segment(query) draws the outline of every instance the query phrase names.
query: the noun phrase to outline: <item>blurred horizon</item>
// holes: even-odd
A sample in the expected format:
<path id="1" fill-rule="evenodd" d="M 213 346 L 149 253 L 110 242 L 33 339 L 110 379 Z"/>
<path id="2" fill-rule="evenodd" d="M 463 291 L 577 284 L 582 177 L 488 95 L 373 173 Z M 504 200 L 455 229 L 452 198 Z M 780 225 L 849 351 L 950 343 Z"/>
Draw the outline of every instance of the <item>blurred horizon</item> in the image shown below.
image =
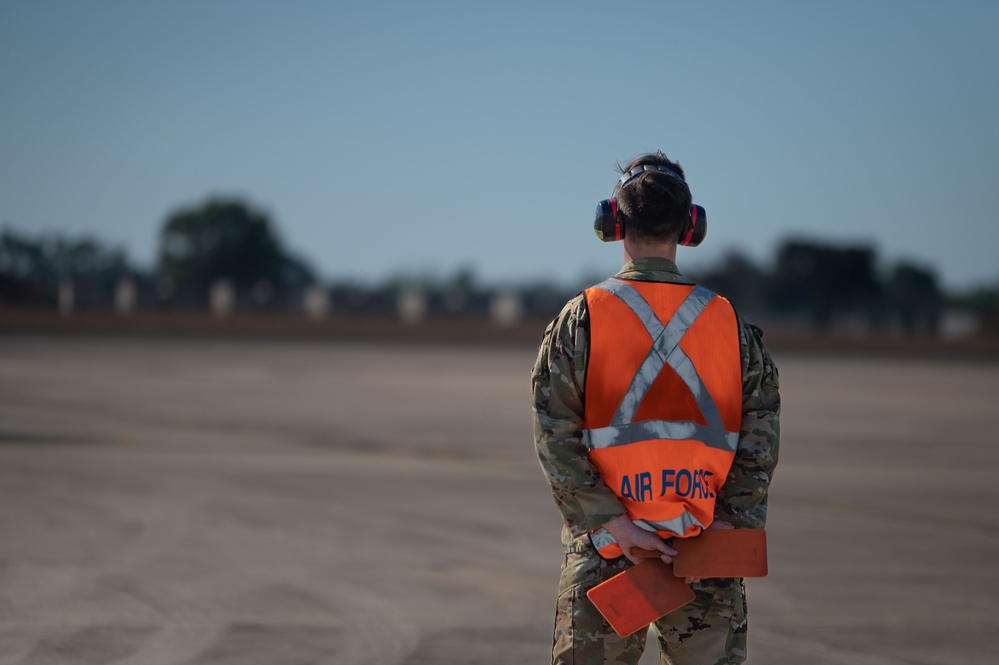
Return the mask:
<path id="1" fill-rule="evenodd" d="M 764 266 L 787 239 L 872 248 L 889 264 L 905 261 L 932 269 L 948 292 L 999 282 L 994 252 L 999 236 L 995 217 L 998 137 L 993 118 L 999 92 L 989 78 L 999 63 L 999 6 L 981 1 L 950 7 L 926 2 L 808 6 L 783 1 L 706 7 L 589 2 L 549 5 L 373 2 L 358 6 L 317 3 L 177 3 L 155 6 L 102 2 L 0 3 L 0 76 L 4 113 L 0 129 L 0 225 L 27 234 L 89 235 L 122 249 L 136 265 L 153 267 L 161 225 L 175 210 L 217 197 L 240 198 L 269 213 L 285 244 L 325 280 L 381 281 L 393 275 L 450 275 L 466 269 L 487 284 L 547 281 L 564 286 L 620 267 L 620 247 L 605 247 L 591 235 L 592 208 L 613 189 L 617 162 L 660 148 L 684 166 L 696 201 L 706 207 L 711 225 L 704 247 L 680 250 L 678 265 L 689 272 L 710 269 L 734 250 Z"/>
<path id="2" fill-rule="evenodd" d="M 439 284 L 458 279 L 486 288 L 524 287 L 545 283 L 556 289 L 583 287 L 612 275 L 624 262 L 620 260 L 615 264 L 608 264 L 608 272 L 581 264 L 577 275 L 560 280 L 543 280 L 531 275 L 514 276 L 492 281 L 483 278 L 472 263 L 456 264 L 444 270 L 439 266 L 428 266 L 411 270 L 389 270 L 366 279 L 346 275 L 329 277 L 309 261 L 301 262 L 319 284 L 351 283 L 376 286 L 407 280 L 430 284 Z M 933 261 L 919 261 L 902 255 L 889 260 L 875 243 L 845 239 L 827 242 L 817 235 L 791 233 L 778 239 L 771 253 L 756 258 L 734 246 L 713 255 L 710 261 L 683 262 L 683 257 L 678 257 L 677 264 L 680 270 L 692 277 L 724 268 L 726 262 L 746 260 L 754 267 L 766 271 L 775 269 L 781 249 L 791 244 L 805 244 L 837 251 L 871 251 L 874 261 L 873 266 L 878 274 L 886 274 L 899 265 L 915 266 L 931 273 L 940 285 L 943 275 Z M 125 272 L 151 276 L 161 273 L 158 254 L 163 248 L 162 231 L 171 218 L 167 216 L 157 233 L 156 248 L 148 262 L 137 262 L 125 244 L 92 232 L 68 233 L 55 229 L 35 231 L 0 221 L 0 234 L 6 233 L 8 238 L 54 246 L 74 247 L 91 246 L 100 254 L 120 254 Z M 290 259 L 300 260 L 306 253 L 284 243 L 281 225 L 261 208 L 254 208 L 250 200 L 234 198 L 209 198 L 195 205 L 174 207 L 172 216 L 188 211 L 200 210 L 209 205 L 230 202 L 242 204 L 266 217 L 275 233 L 275 240 Z M 953 296 L 981 289 L 999 289 L 999 271 L 995 276 L 945 290 Z M 621 255 L 624 247 L 618 243 L 608 246 L 611 252 Z M 693 248 L 678 247 L 679 252 L 690 252 Z"/>

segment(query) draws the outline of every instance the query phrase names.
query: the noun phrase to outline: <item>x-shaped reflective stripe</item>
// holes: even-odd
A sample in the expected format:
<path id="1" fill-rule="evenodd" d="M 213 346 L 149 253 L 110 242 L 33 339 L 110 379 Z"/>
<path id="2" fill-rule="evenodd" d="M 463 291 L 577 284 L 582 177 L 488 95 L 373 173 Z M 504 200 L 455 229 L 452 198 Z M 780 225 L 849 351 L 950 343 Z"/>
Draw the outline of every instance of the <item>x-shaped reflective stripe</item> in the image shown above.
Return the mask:
<path id="1" fill-rule="evenodd" d="M 725 432 L 723 421 L 715 403 L 690 359 L 678 344 L 715 295 L 698 285 L 688 295 L 664 327 L 650 305 L 634 287 L 621 280 L 611 279 L 596 286 L 617 297 L 634 312 L 653 340 L 653 345 L 634 377 L 608 427 L 588 430 L 583 434 L 589 448 L 601 448 L 654 438 L 671 439 L 697 439 L 712 447 L 735 451 L 738 441 L 738 433 Z M 706 426 L 690 421 L 645 421 L 633 423 L 636 412 L 654 382 L 667 363 L 689 388 L 706 422 Z"/>

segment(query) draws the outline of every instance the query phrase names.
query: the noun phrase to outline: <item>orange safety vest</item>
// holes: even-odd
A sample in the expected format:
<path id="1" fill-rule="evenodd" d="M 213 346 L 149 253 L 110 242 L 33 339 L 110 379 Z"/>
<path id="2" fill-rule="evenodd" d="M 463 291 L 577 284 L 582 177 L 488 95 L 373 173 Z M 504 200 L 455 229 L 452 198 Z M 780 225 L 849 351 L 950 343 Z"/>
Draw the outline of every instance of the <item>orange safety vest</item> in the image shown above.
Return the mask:
<path id="1" fill-rule="evenodd" d="M 715 500 L 729 472 L 739 440 L 742 405 L 742 383 L 738 325 L 733 307 L 727 300 L 697 285 L 610 279 L 585 291 L 590 320 L 590 350 L 586 378 L 583 440 L 592 463 L 599 469 L 604 483 L 616 493 L 637 525 L 664 538 L 696 536 L 713 521 Z M 589 536 L 603 558 L 621 557 L 622 551 L 607 530 L 599 528 Z"/>

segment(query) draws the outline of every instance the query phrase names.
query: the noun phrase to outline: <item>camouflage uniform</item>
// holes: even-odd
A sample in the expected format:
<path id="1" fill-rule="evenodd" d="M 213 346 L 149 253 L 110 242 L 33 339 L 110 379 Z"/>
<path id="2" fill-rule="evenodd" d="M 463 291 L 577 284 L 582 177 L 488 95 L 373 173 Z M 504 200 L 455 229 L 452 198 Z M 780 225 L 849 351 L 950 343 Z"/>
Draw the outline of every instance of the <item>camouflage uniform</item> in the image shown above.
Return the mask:
<path id="1" fill-rule="evenodd" d="M 603 483 L 599 472 L 589 460 L 582 439 L 585 376 L 589 346 L 589 321 L 585 297 L 581 294 L 567 303 L 558 317 L 546 329 L 532 376 L 536 451 L 564 520 L 562 539 L 564 556 L 557 607 L 552 663 L 638 663 L 645 646 L 646 630 L 621 639 L 586 598 L 586 591 L 632 565 L 623 557 L 610 561 L 599 558 L 586 534 L 626 512 L 616 494 Z M 765 524 L 768 487 L 777 462 L 780 406 L 778 372 L 761 340 L 761 331 L 739 319 L 743 388 L 743 412 L 739 444 L 733 464 L 715 506 L 715 519 L 737 528 L 762 528 Z M 697 599 L 653 624 L 665 664 L 688 665 L 742 663 L 746 655 L 746 605 L 742 579 L 710 579 L 693 584 Z M 689 284 L 671 260 L 647 257 L 625 265 L 616 278 Z"/>

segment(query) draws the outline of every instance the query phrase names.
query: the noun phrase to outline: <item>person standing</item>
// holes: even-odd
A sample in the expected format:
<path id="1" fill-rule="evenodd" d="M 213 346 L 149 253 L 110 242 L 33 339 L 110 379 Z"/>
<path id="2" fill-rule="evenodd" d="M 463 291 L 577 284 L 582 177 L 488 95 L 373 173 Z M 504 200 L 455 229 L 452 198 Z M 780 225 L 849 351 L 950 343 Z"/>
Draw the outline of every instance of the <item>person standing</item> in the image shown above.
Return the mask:
<path id="1" fill-rule="evenodd" d="M 585 595 L 587 591 L 640 561 L 631 548 L 657 550 L 667 564 L 677 552 L 669 545 L 672 538 L 696 537 L 704 528 L 764 528 L 769 485 L 778 459 L 780 399 L 778 371 L 764 345 L 760 329 L 745 322 L 727 300 L 687 280 L 675 266 L 677 245 L 698 245 L 707 231 L 703 207 L 694 205 L 682 167 L 659 151 L 642 155 L 623 168 L 612 198 L 599 203 L 594 228 L 603 241 L 623 240 L 625 264 L 616 275 L 572 298 L 545 330 L 532 375 L 535 448 L 564 523 L 562 530 L 563 557 L 553 639 L 552 664 L 638 663 L 646 646 L 647 630 L 619 637 Z M 663 663 L 678 665 L 741 663 L 746 659 L 747 607 L 742 579 L 688 579 L 696 599 L 652 624 Z"/>

